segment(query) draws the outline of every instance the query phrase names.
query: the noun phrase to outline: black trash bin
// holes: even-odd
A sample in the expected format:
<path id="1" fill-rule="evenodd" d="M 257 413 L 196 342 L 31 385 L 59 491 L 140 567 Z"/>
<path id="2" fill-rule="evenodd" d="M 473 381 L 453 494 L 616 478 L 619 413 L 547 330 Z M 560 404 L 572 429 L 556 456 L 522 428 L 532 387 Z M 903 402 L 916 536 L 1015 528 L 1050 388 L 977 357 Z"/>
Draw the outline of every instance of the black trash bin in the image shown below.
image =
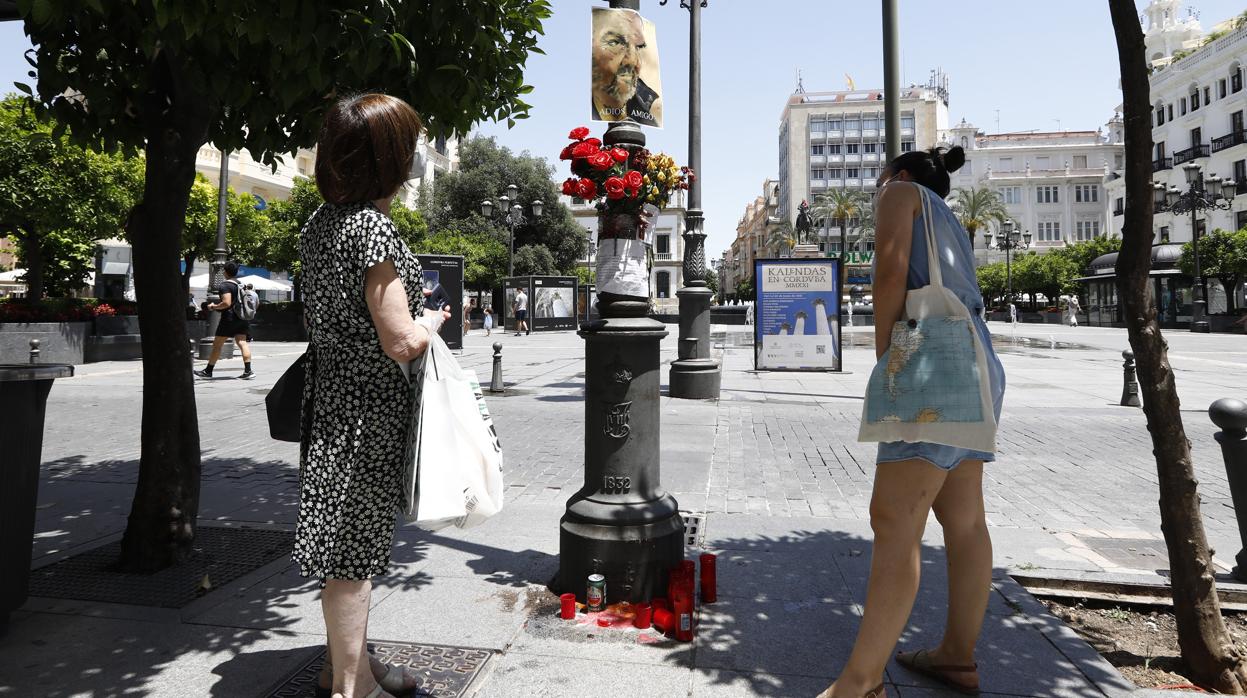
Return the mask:
<path id="1" fill-rule="evenodd" d="M 24 604 L 28 594 L 36 506 L 46 401 L 54 379 L 73 375 L 73 366 L 66 364 L 0 364 L 0 404 L 5 405 L 5 415 L 0 421 L 0 476 L 4 480 L 0 490 L 0 626 L 7 624 L 10 613 Z"/>

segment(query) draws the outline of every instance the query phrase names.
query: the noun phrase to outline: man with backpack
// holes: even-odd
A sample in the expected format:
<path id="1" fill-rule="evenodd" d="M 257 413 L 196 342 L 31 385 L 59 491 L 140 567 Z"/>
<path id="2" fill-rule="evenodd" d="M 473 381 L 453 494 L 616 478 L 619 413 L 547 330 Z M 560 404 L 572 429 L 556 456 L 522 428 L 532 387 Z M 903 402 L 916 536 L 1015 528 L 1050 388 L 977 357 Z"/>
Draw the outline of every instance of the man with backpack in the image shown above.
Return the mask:
<path id="1" fill-rule="evenodd" d="M 224 266 L 225 281 L 217 287 L 216 292 L 220 300 L 216 303 L 207 305 L 207 310 L 221 312 L 221 314 L 208 363 L 204 369 L 194 371 L 195 375 L 205 378 L 212 378 L 215 365 L 219 359 L 225 341 L 232 337 L 241 352 L 244 363 L 244 371 L 239 378 L 250 379 L 254 377 L 252 370 L 251 361 L 249 321 L 254 319 L 258 305 L 258 296 L 255 291 L 237 281 L 238 265 L 233 262 L 227 262 Z"/>

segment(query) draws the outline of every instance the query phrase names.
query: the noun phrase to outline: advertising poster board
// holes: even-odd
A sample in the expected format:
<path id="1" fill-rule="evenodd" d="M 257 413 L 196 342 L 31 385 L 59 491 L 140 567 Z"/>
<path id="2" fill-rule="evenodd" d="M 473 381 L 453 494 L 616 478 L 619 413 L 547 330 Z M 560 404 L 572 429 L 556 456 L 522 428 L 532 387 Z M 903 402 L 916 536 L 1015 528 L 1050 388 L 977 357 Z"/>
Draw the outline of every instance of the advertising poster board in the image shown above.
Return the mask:
<path id="1" fill-rule="evenodd" d="M 531 285 L 532 277 L 512 277 L 503 279 L 503 301 L 502 308 L 495 308 L 496 311 L 500 311 L 503 318 L 503 323 L 500 329 L 507 332 L 517 332 L 519 327 L 515 311 L 515 303 L 518 292 L 522 289 L 528 298 L 528 313 L 527 322 L 529 332 L 532 328 L 532 290 Z"/>
<path id="2" fill-rule="evenodd" d="M 416 254 L 422 268 L 424 289 L 432 293 L 426 299 L 426 306 L 450 305 L 451 318 L 444 323 L 439 333 L 450 349 L 459 350 L 463 348 L 463 311 L 462 307 L 464 295 L 464 258 L 460 256 Z"/>
<path id="3" fill-rule="evenodd" d="M 633 10 L 596 7 L 592 10 L 591 33 L 591 119 L 595 121 L 618 121 L 629 118 L 644 126 L 662 127 L 662 93 L 655 25 Z"/>
<path id="4" fill-rule="evenodd" d="M 531 315 L 534 330 L 575 330 L 577 326 L 576 311 L 577 277 L 532 277 Z"/>
<path id="5" fill-rule="evenodd" d="M 589 322 L 598 316 L 598 312 L 596 307 L 597 297 L 596 285 L 592 284 L 578 285 L 577 296 L 577 318 L 583 322 Z"/>
<path id="6" fill-rule="evenodd" d="M 842 353 L 840 323 L 841 300 L 840 261 L 836 259 L 788 259 L 757 259 L 755 266 L 755 369 L 785 371 L 840 371 L 842 367 Z"/>

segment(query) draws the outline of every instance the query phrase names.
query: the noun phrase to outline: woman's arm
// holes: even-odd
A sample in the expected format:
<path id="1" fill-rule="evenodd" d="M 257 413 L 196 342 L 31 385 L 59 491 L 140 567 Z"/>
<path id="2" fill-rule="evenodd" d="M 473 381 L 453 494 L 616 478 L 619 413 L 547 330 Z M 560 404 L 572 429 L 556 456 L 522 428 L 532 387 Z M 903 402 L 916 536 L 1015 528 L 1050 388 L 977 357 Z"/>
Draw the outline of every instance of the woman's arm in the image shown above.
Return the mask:
<path id="1" fill-rule="evenodd" d="M 405 290 L 392 261 L 387 260 L 368 269 L 365 274 L 365 294 L 368 307 L 384 353 L 396 362 L 405 363 L 420 357 L 428 347 L 430 336 L 429 329 L 417 323 L 412 319 Z"/>
<path id="2" fill-rule="evenodd" d="M 912 230 L 921 199 L 915 185 L 895 183 L 883 188 L 879 195 L 876 233 L 875 268 L 873 282 L 873 295 L 877 359 L 881 358 L 890 346 L 892 326 L 902 317 L 906 295 L 906 286 L 912 242 Z"/>

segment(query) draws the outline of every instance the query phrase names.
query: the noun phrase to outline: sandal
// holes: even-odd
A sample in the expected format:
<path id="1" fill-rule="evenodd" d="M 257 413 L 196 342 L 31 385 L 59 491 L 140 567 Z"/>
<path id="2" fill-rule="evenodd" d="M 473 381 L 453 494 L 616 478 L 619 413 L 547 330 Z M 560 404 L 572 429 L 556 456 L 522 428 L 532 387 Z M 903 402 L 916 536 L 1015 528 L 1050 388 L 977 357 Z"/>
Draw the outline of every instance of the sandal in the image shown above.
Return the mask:
<path id="1" fill-rule="evenodd" d="M 953 675 L 977 672 L 977 664 L 971 665 L 939 665 L 931 663 L 930 655 L 927 649 L 921 649 L 913 652 L 901 652 L 896 655 L 897 663 L 908 670 L 934 680 L 964 695 L 976 696 L 980 695 L 980 687 L 976 684 L 968 684 L 953 678 Z"/>
<path id="2" fill-rule="evenodd" d="M 380 689 L 396 698 L 409 695 L 413 696 L 418 694 L 420 688 L 418 676 L 406 673 L 409 668 L 388 663 L 386 674 L 377 682 Z M 319 678 L 315 691 L 315 698 L 332 698 L 332 688 L 325 688 L 319 685 Z M 416 677 L 417 683 L 411 686 L 405 686 L 405 682 L 408 676 Z M 329 670 L 332 676 L 332 668 L 327 654 L 322 667 Z"/>
<path id="3" fill-rule="evenodd" d="M 862 698 L 886 698 L 885 685 L 882 681 L 878 686 L 864 694 Z M 815 698 L 825 698 L 829 695 L 830 687 L 820 694 Z"/>

